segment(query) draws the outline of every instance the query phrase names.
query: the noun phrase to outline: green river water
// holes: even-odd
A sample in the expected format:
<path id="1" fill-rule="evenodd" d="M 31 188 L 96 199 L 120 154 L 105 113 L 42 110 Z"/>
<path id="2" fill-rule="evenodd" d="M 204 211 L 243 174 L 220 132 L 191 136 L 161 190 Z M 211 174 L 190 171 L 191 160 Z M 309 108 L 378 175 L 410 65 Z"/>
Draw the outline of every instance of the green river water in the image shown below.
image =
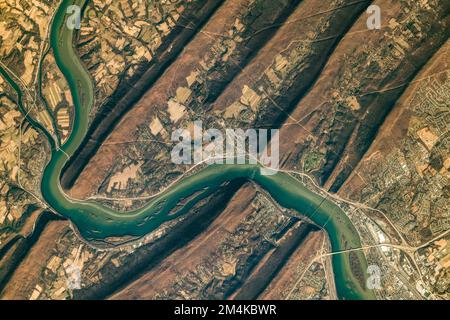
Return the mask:
<path id="1" fill-rule="evenodd" d="M 88 240 L 103 239 L 109 237 L 132 236 L 142 236 L 156 229 L 163 223 L 184 214 L 198 202 L 220 188 L 223 183 L 238 178 L 247 178 L 260 185 L 283 207 L 294 209 L 324 228 L 329 236 L 333 252 L 361 246 L 359 236 L 355 228 L 344 212 L 336 204 L 309 190 L 301 182 L 289 175 L 281 172 L 270 176 L 260 175 L 260 168 L 256 165 L 211 165 L 188 177 L 184 178 L 137 210 L 126 212 L 118 212 L 93 201 L 77 200 L 71 198 L 61 189 L 60 178 L 65 164 L 78 148 L 88 129 L 88 117 L 93 101 L 93 85 L 89 75 L 81 63 L 73 45 L 73 31 L 66 27 L 67 7 L 73 4 L 83 6 L 87 0 L 63 0 L 56 13 L 52 25 L 50 40 L 57 64 L 69 83 L 74 103 L 74 120 L 73 129 L 70 136 L 63 146 L 58 150 L 53 140 L 43 127 L 28 117 L 29 121 L 46 135 L 52 148 L 51 158 L 44 170 L 41 186 L 42 195 L 47 203 L 52 209 L 73 222 L 82 236 Z M 365 281 L 359 281 L 351 270 L 359 269 L 362 277 L 366 278 L 367 265 L 364 254 L 360 251 L 354 251 L 351 267 L 348 253 L 332 255 L 333 270 L 339 299 L 374 299 L 373 292 L 365 287 Z M 195 194 L 177 213 L 171 211 L 179 201 Z M 18 92 L 20 98 L 22 94 L 19 88 L 3 69 L 2 73 Z"/>

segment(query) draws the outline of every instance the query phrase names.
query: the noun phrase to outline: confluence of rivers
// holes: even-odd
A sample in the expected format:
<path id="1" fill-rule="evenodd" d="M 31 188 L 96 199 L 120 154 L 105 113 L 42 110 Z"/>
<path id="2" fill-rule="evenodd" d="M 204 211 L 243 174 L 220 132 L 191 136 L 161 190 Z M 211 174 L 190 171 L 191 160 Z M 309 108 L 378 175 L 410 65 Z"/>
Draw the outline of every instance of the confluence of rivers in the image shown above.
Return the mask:
<path id="1" fill-rule="evenodd" d="M 222 184 L 233 179 L 244 178 L 254 181 L 267 191 L 281 206 L 295 210 L 307 217 L 323 228 L 328 234 L 333 252 L 354 248 L 360 248 L 361 244 L 357 230 L 347 216 L 335 203 L 308 189 L 298 180 L 288 174 L 281 172 L 269 176 L 261 175 L 259 165 L 243 164 L 211 165 L 188 177 L 182 179 L 151 200 L 142 208 L 127 212 L 119 212 L 93 201 L 72 199 L 64 192 L 60 184 L 61 174 L 68 159 L 73 156 L 87 132 L 89 112 L 93 104 L 93 85 L 90 77 L 80 60 L 74 48 L 74 33 L 66 25 L 68 6 L 73 5 L 84 6 L 88 0 L 63 0 L 56 12 L 51 27 L 50 42 L 58 66 L 69 84 L 74 104 L 74 120 L 71 134 L 61 148 L 57 148 L 54 139 L 43 126 L 26 114 L 26 119 L 46 136 L 51 148 L 51 157 L 44 170 L 41 185 L 42 196 L 48 205 L 57 213 L 71 220 L 83 237 L 88 240 L 104 239 L 110 237 L 133 236 L 142 236 L 151 232 L 165 222 L 183 215 L 197 203 L 220 188 Z M 351 253 L 346 252 L 332 256 L 333 269 L 338 297 L 342 299 L 375 299 L 374 293 L 365 286 L 367 265 L 362 249 Z M 25 110 L 22 104 L 22 90 L 1 67 L 1 73 L 17 92 L 19 101 L 19 109 L 25 115 Z M 196 193 L 200 193 L 185 204 L 182 209 L 173 214 L 172 210 L 180 200 L 187 198 Z M 360 273 L 357 277 L 355 271 Z"/>

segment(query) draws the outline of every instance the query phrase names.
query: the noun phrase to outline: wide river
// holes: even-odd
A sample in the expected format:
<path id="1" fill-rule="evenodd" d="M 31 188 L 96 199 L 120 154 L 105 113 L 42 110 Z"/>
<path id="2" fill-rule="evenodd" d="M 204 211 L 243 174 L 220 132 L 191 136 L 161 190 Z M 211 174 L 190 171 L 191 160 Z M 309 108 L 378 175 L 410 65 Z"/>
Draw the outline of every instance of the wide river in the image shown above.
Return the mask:
<path id="1" fill-rule="evenodd" d="M 184 214 L 198 202 L 220 188 L 223 183 L 239 178 L 247 178 L 260 185 L 283 207 L 293 209 L 306 216 L 325 229 L 328 234 L 333 252 L 361 247 L 360 239 L 357 231 L 347 216 L 335 203 L 308 189 L 298 180 L 288 174 L 280 172 L 274 175 L 266 176 L 260 174 L 260 168 L 256 165 L 211 165 L 188 177 L 184 178 L 150 201 L 143 207 L 137 210 L 126 212 L 119 212 L 92 201 L 71 199 L 61 188 L 60 179 L 65 164 L 78 148 L 88 129 L 88 116 L 93 103 L 93 85 L 90 77 L 74 49 L 73 32 L 66 25 L 68 7 L 75 4 L 82 7 L 87 0 L 63 0 L 54 17 L 51 28 L 50 40 L 57 64 L 67 80 L 71 90 L 74 104 L 74 118 L 73 129 L 70 136 L 59 150 L 50 135 L 38 124 L 28 117 L 31 123 L 47 136 L 52 150 L 51 157 L 44 171 L 41 185 L 42 195 L 49 206 L 55 211 L 72 221 L 82 236 L 88 240 L 103 239 L 109 237 L 132 236 L 142 236 L 156 229 L 163 223 Z M 350 264 L 349 252 L 332 255 L 333 270 L 339 299 L 374 299 L 374 293 L 365 286 L 367 265 L 363 251 L 357 250 L 352 253 L 352 260 Z M 172 210 L 180 201 L 195 194 L 182 208 L 173 214 Z M 20 89 L 8 76 L 8 80 L 21 97 Z M 354 274 L 355 269 L 360 271 L 358 279 Z"/>

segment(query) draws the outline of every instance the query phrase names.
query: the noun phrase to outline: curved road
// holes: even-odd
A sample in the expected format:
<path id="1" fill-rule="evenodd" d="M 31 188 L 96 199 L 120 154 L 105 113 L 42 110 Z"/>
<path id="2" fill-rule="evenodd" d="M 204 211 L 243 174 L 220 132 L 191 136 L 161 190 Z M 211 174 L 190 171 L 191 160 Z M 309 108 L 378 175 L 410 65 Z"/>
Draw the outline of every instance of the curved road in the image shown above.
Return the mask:
<path id="1" fill-rule="evenodd" d="M 72 199 L 62 189 L 60 183 L 61 174 L 68 159 L 72 156 L 79 146 L 88 129 L 88 117 L 93 101 L 93 86 L 89 75 L 81 63 L 73 45 L 73 31 L 66 27 L 67 7 L 74 4 L 81 7 L 86 4 L 86 0 L 63 0 L 56 13 L 51 28 L 50 40 L 57 64 L 67 80 L 70 87 L 74 103 L 74 120 L 72 133 L 64 145 L 58 148 L 50 134 L 34 120 L 27 116 L 32 125 L 45 134 L 52 150 L 51 157 L 43 173 L 41 188 L 44 199 L 53 210 L 72 221 L 84 238 L 91 240 L 130 235 L 135 236 L 142 236 L 156 229 L 164 222 L 184 214 L 198 202 L 220 188 L 223 183 L 238 178 L 245 178 L 253 180 L 270 193 L 281 206 L 293 209 L 306 216 L 325 229 L 329 236 L 333 252 L 342 251 L 362 247 L 356 230 L 344 212 L 333 202 L 309 190 L 299 181 L 288 174 L 280 172 L 271 176 L 260 175 L 260 167 L 256 165 L 211 165 L 171 186 L 143 207 L 137 210 L 126 212 L 118 212 L 95 202 Z M 367 289 L 365 284 L 367 265 L 364 254 L 360 251 L 332 255 L 332 258 L 338 296 L 342 299 L 374 299 L 373 291 Z M 20 88 L 2 69 L 2 73 L 12 85 L 22 100 Z M 195 194 L 180 210 L 173 212 L 178 202 Z M 20 110 L 25 113 L 20 101 Z"/>

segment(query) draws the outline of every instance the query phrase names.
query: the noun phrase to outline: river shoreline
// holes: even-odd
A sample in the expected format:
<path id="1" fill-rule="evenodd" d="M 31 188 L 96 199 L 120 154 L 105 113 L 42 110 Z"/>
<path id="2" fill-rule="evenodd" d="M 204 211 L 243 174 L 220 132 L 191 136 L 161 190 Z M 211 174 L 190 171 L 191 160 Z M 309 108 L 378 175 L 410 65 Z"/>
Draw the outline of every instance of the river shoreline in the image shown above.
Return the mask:
<path id="1" fill-rule="evenodd" d="M 332 201 L 313 192 L 307 188 L 299 181 L 288 174 L 279 172 L 271 176 L 261 175 L 261 167 L 257 165 L 211 165 L 191 176 L 180 180 L 177 184 L 169 188 L 142 208 L 128 212 L 118 212 L 91 201 L 84 201 L 72 199 L 64 193 L 60 182 L 61 174 L 69 159 L 73 156 L 88 131 L 88 115 L 93 103 L 93 88 L 90 76 L 81 63 L 74 49 L 73 42 L 73 31 L 65 27 L 67 6 L 74 4 L 84 6 L 85 0 L 63 0 L 54 17 L 50 39 L 57 64 L 69 84 L 74 102 L 74 120 L 73 129 L 67 141 L 61 148 L 57 148 L 54 141 L 46 134 L 52 150 L 51 157 L 44 171 L 41 188 L 44 199 L 54 211 L 71 220 L 85 239 L 90 240 L 124 236 L 141 236 L 155 230 L 163 223 L 181 216 L 190 210 L 198 202 L 219 190 L 223 183 L 243 178 L 252 180 L 263 188 L 283 207 L 295 210 L 308 217 L 328 233 L 333 251 L 340 251 L 352 248 L 360 248 L 361 244 L 358 233 L 345 213 Z M 373 292 L 364 287 L 365 272 L 367 265 L 363 252 L 358 250 L 351 259 L 347 253 L 333 255 L 333 266 L 339 299 L 374 299 Z M 169 214 L 181 199 L 187 198 L 200 190 L 205 190 L 188 202 L 175 214 Z M 357 265 L 358 275 L 353 274 Z M 47 132 L 41 126 L 40 131 Z"/>

